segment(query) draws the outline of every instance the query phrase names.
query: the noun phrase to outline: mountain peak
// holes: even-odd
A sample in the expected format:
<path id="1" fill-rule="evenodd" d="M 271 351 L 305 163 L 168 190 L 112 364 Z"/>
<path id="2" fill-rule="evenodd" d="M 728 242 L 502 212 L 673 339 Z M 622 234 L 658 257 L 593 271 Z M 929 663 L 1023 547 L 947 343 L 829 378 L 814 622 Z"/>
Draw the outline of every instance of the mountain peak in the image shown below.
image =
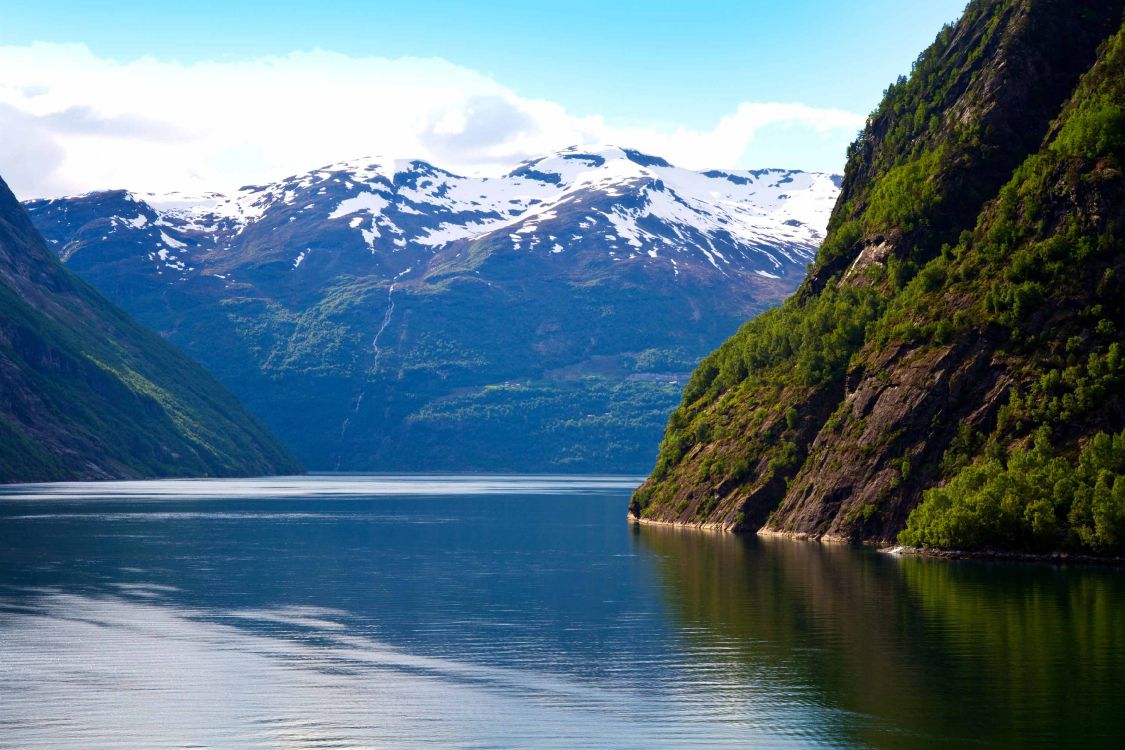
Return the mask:
<path id="1" fill-rule="evenodd" d="M 822 237 L 839 187 L 831 176 L 794 171 L 698 172 L 674 166 L 664 159 L 627 148 L 603 145 L 570 147 L 524 162 L 506 175 L 489 178 L 458 175 L 424 161 L 370 156 L 337 162 L 268 184 L 246 186 L 231 195 L 103 193 L 53 204 L 32 204 L 33 211 L 71 228 L 48 233 L 72 255 L 88 245 L 121 244 L 113 257 L 147 247 L 145 261 L 157 275 L 180 279 L 226 272 L 235 256 L 265 266 L 275 262 L 292 273 L 309 274 L 331 257 L 360 273 L 371 273 L 372 262 L 392 275 L 406 266 L 423 267 L 435 254 L 458 258 L 465 243 L 483 243 L 490 253 L 529 253 L 602 265 L 637 263 L 673 277 L 693 268 L 704 275 L 752 273 L 767 278 L 802 275 Z M 69 215 L 63 209 L 100 203 L 103 222 L 96 221 L 98 210 Z"/>

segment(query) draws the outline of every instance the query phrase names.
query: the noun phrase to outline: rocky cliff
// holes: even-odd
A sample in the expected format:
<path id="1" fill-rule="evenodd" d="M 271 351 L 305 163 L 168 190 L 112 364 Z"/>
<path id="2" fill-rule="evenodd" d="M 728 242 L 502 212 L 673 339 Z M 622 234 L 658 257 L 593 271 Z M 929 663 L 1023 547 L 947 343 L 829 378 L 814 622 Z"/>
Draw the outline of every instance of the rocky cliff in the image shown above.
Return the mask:
<path id="1" fill-rule="evenodd" d="M 1125 543 L 1125 445 L 1125 403 L 1122 399 L 1123 252 L 1121 234 L 1125 221 L 1125 61 L 1121 29 L 1123 2 L 978 0 L 918 58 L 911 74 L 892 85 L 850 151 L 843 187 L 813 271 L 793 299 L 748 323 L 695 371 L 669 424 L 654 473 L 635 495 L 630 510 L 638 519 L 841 540 L 942 546 L 1109 550 Z"/>

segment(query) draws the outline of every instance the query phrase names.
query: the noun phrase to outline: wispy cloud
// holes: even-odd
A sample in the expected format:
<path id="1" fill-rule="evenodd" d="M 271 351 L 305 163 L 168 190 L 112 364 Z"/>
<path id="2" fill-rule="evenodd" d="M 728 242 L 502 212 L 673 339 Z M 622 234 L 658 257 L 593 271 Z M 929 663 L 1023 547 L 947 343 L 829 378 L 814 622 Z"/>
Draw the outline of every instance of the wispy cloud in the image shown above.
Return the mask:
<path id="1" fill-rule="evenodd" d="M 154 120 L 144 116 L 130 114 L 111 116 L 99 115 L 91 105 L 70 106 L 62 110 L 43 115 L 38 118 L 41 124 L 50 131 L 63 135 L 92 136 L 148 140 L 183 140 L 189 136 L 171 123 Z"/>
<path id="2" fill-rule="evenodd" d="M 367 155 L 426 158 L 454 171 L 494 173 L 530 156 L 576 144 L 613 143 L 648 151 L 688 167 L 735 167 L 744 161 L 748 152 L 770 154 L 769 142 L 780 130 L 799 130 L 802 139 L 831 143 L 838 154 L 864 120 L 859 114 L 792 103 L 744 103 L 708 130 L 662 125 L 620 127 L 600 116 L 576 115 L 554 101 L 524 97 L 491 77 L 441 59 L 354 57 L 318 50 L 245 60 L 219 60 L 186 64 L 149 58 L 121 61 L 98 57 L 83 45 L 40 43 L 0 48 L 0 69 L 6 70 L 0 93 L 0 173 L 23 196 L 52 195 L 111 187 L 161 191 L 222 189 L 274 179 L 335 161 Z M 831 168 L 823 164 L 788 164 L 794 166 Z M 786 154 L 769 163 L 781 166 Z"/>

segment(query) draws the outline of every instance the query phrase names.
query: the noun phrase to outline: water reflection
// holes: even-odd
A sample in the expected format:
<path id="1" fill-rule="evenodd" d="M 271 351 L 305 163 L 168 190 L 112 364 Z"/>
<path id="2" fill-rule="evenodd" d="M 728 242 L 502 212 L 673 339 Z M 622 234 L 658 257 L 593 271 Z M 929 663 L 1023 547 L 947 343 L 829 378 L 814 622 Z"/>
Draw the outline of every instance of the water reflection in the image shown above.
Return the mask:
<path id="1" fill-rule="evenodd" d="M 938 561 L 894 556 L 833 546 L 645 528 L 638 532 L 638 545 L 654 553 L 667 586 L 668 601 L 701 658 L 727 663 L 731 684 L 753 683 L 764 670 L 799 691 L 813 691 L 816 703 L 841 710 L 841 729 L 854 743 L 887 748 L 930 746 L 1114 746 L 1125 733 L 1120 690 L 1125 673 L 1125 579 L 1119 571 L 1026 564 Z"/>
<path id="2" fill-rule="evenodd" d="M 1123 729 L 1116 690 L 1125 675 L 1124 577 L 1119 571 L 900 559 L 851 549 L 627 526 L 622 513 L 634 480 L 611 477 L 330 477 L 326 478 L 24 486 L 0 493 L 0 748 L 177 747 L 911 747 L 1111 745 Z"/>
<path id="3" fill-rule="evenodd" d="M 467 478 L 466 485 L 436 492 L 433 478 L 421 478 L 407 493 L 390 492 L 404 479 L 359 478 L 351 495 L 332 477 L 301 492 L 273 494 L 250 484 L 222 481 L 192 482 L 182 496 L 160 483 L 21 488 L 0 500 L 0 745 L 23 748 L 152 747 L 651 747 L 838 746 L 830 731 L 832 712 L 766 691 L 736 711 L 708 694 L 710 665 L 695 663 L 668 626 L 652 561 L 637 551 L 622 513 L 633 481 L 620 478 Z"/>

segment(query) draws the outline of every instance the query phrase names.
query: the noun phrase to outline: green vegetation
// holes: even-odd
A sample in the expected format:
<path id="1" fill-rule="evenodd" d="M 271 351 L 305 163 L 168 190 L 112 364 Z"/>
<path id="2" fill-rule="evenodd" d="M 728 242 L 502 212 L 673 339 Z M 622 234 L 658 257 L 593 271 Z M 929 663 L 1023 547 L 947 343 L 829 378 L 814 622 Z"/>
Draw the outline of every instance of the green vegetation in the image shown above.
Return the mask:
<path id="1" fill-rule="evenodd" d="M 1005 350 L 1019 381 L 998 413 L 993 433 L 970 444 L 963 433 L 947 455 L 942 486 L 928 490 L 900 537 L 903 544 L 974 549 L 989 547 L 1041 551 L 1057 549 L 1116 554 L 1125 549 L 1125 434 L 1085 437 L 1083 426 L 1097 424 L 1125 387 L 1125 360 L 1121 352 L 1122 288 L 1118 267 L 1125 252 L 1112 224 L 1100 227 L 1079 209 L 1058 218 L 1058 192 L 1094 191 L 1119 177 L 1104 172 L 1119 169 L 1125 150 L 1122 76 L 1125 72 L 1125 35 L 1118 34 L 1106 45 L 1101 62 L 1088 74 L 1047 149 L 1028 158 L 1015 173 L 976 232 L 935 263 L 951 281 L 939 289 L 944 297 L 972 295 L 977 304 L 963 311 L 953 328 L 957 333 L 993 324 L 1006 332 Z M 914 320 L 939 303 L 920 294 L 897 299 L 895 309 Z M 1068 445 L 1088 440 L 1075 459 L 1069 460 L 1051 447 L 1057 435 Z M 1009 448 L 1035 432 L 1032 448 Z"/>
<path id="2" fill-rule="evenodd" d="M 1124 426 L 1125 265 L 1125 30 L 1120 30 L 1122 3 L 1083 1 L 1080 7 L 1020 0 L 972 1 L 958 25 L 944 28 L 907 76 L 892 85 L 850 151 L 842 195 L 810 278 L 793 299 L 750 322 L 700 365 L 669 423 L 654 472 L 634 496 L 634 513 L 669 520 L 762 519 L 771 529 L 890 541 L 911 516 L 903 543 L 962 548 L 1072 549 L 1103 553 L 1120 550 L 1112 451 L 1098 449 Z M 1050 73 L 1020 88 L 1009 81 L 1011 56 Z M 1038 495 L 1030 488 L 1051 480 Z"/>
<path id="3" fill-rule="evenodd" d="M 618 467 L 635 466 L 652 460 L 651 434 L 658 431 L 679 397 L 682 380 L 622 380 L 614 378 L 588 376 L 566 381 L 520 381 L 468 389 L 456 395 L 428 402 L 405 419 L 414 454 L 420 455 L 436 454 L 457 443 L 469 467 L 496 469 L 496 446 L 504 446 L 503 466 L 535 466 L 568 471 L 595 471 L 604 466 L 609 455 Z M 410 465 L 411 457 L 405 454 L 394 457 L 402 465 Z M 425 468 L 424 458 L 418 468 Z"/>
<path id="4" fill-rule="evenodd" d="M 809 389 L 842 379 L 850 358 L 862 343 L 866 326 L 878 316 L 883 299 L 865 288 L 834 287 L 806 302 L 794 298 L 746 323 L 738 333 L 705 359 L 694 372 L 684 391 L 681 406 L 671 415 L 653 476 L 659 479 L 684 456 L 690 446 L 706 442 L 716 436 L 718 425 L 708 408 L 720 399 L 731 408 L 745 406 L 750 395 L 779 381 Z M 784 449 L 787 457 L 772 464 L 775 470 L 797 467 L 795 447 L 787 448 L 771 439 L 762 447 Z M 788 430 L 796 429 L 798 412 L 790 405 L 783 415 Z M 749 474 L 751 459 L 744 457 L 732 467 L 734 476 Z"/>
<path id="5" fill-rule="evenodd" d="M 0 482 L 127 477 L 244 475 L 301 472 L 300 464 L 238 401 L 199 366 L 155 334 L 143 328 L 60 265 L 45 247 L 7 187 L 0 181 L 0 394 Z"/>
<path id="6" fill-rule="evenodd" d="M 779 460 L 772 452 L 781 449 L 777 434 L 759 439 L 738 436 L 741 420 L 730 420 L 730 413 L 746 413 L 761 408 L 756 392 L 766 389 L 794 400 L 785 408 L 801 407 L 802 400 L 824 389 L 838 390 L 850 363 L 871 336 L 888 327 L 882 322 L 891 291 L 906 287 L 933 252 L 929 249 L 955 237 L 964 226 L 951 222 L 942 197 L 948 188 L 942 176 L 951 169 L 991 171 L 998 156 L 984 146 L 972 123 L 945 128 L 940 113 L 960 91 L 959 73 L 974 66 L 994 41 L 1000 21 L 989 21 L 971 49 L 956 49 L 953 62 L 945 59 L 953 33 L 951 25 L 942 30 L 934 44 L 916 60 L 912 75 L 894 83 L 849 152 L 843 197 L 830 222 L 829 233 L 810 276 L 825 280 L 817 294 L 800 294 L 745 324 L 739 332 L 703 361 L 686 387 L 682 404 L 670 419 L 652 478 L 661 482 L 695 447 L 726 435 L 749 442 L 736 464 L 744 469 L 764 456 L 768 465 L 791 476 L 801 460 Z M 890 233 L 900 247 L 883 268 L 878 264 L 867 270 L 868 285 L 842 284 L 843 261 L 852 258 L 863 239 Z M 637 496 L 639 510 L 667 493 L 645 490 Z M 940 284 L 931 271 L 920 282 L 922 288 L 931 289 Z M 893 325 L 897 337 L 912 333 L 911 322 Z M 967 10 L 967 17 L 982 13 L 986 4 L 977 2 Z M 829 415 L 820 413 L 813 420 L 822 422 Z"/>
<path id="7" fill-rule="evenodd" d="M 764 313 L 746 324 L 739 332 L 703 361 L 693 375 L 684 393 L 684 405 L 689 406 L 702 399 L 710 401 L 735 385 L 765 383 L 781 368 L 797 383 L 806 386 L 814 386 L 842 376 L 851 356 L 863 342 L 866 326 L 878 317 L 883 305 L 882 298 L 868 290 L 854 287 L 832 286 L 822 294 L 807 301 L 792 298 L 779 307 Z"/>
<path id="8" fill-rule="evenodd" d="M 1098 553 L 1125 553 L 1125 431 L 1112 436 L 1102 433 L 1096 434 L 1073 461 L 1057 454 L 1050 444 L 1047 429 L 1039 431 L 1032 447 L 1014 450 L 1006 460 L 988 459 L 962 469 L 946 485 L 928 490 L 921 505 L 912 513 L 899 541 L 911 546 L 967 549 L 1013 549 L 1039 552 L 1061 549 Z"/>
<path id="9" fill-rule="evenodd" d="M 1052 145 L 1052 149 L 1064 156 L 1079 157 L 1091 154 L 1104 154 L 1120 151 L 1125 145 L 1125 112 L 1120 104 L 1103 95 L 1084 102 L 1079 110 L 1070 117 Z"/>

